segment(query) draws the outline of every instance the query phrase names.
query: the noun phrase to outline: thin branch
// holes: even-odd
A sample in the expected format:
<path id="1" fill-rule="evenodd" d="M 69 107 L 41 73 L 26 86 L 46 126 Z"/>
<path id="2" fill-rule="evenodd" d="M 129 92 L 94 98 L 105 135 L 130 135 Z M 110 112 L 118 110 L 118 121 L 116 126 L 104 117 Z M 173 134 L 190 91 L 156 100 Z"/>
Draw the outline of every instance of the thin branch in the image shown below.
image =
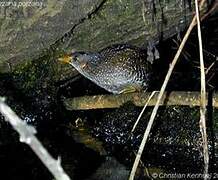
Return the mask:
<path id="1" fill-rule="evenodd" d="M 144 148 L 145 145 L 152 126 L 158 110 L 160 102 L 162 98 L 167 85 L 172 73 L 175 66 L 181 53 L 188 38 L 192 30 L 196 24 L 196 15 L 195 15 L 184 37 L 176 54 L 170 66 L 159 94 L 158 97 L 155 107 L 154 107 L 151 115 L 146 129 L 141 143 L 136 157 L 130 174 L 129 180 L 134 180 L 134 178 L 139 162 L 140 159 L 143 152 Z M 205 0 L 202 0 L 201 3 L 201 8 L 205 1 Z"/>
<path id="2" fill-rule="evenodd" d="M 26 143 L 36 154 L 43 163 L 51 173 L 57 180 L 70 180 L 69 176 L 66 174 L 61 166 L 60 159 L 57 160 L 53 159 L 53 158 L 43 146 L 40 141 L 36 138 L 34 134 L 36 134 L 36 129 L 32 126 L 28 125 L 25 121 L 21 120 L 12 110 L 9 106 L 4 103 L 5 99 L 0 97 L 0 110 L 1 114 L 5 117 L 5 120 L 9 122 L 15 130 L 19 133 L 20 137 L 20 142 Z"/>
<path id="3" fill-rule="evenodd" d="M 151 99 L 157 91 L 153 91 L 149 97 L 147 101 L 139 115 L 131 131 L 131 133 L 133 133 L 137 125 L 143 114 Z"/>
<path id="4" fill-rule="evenodd" d="M 148 102 L 148 100 L 152 93 L 150 92 L 144 92 L 142 93 L 132 93 L 115 95 L 111 94 L 107 95 L 82 96 L 82 97 L 67 98 L 63 100 L 65 106 L 67 110 L 84 110 L 99 109 L 118 108 L 122 106 L 128 102 L 130 102 L 134 105 L 139 107 L 143 107 L 146 103 L 148 107 L 149 106 L 155 106 L 155 105 L 157 101 L 158 95 L 157 93 L 152 96 Z M 200 106 L 200 99 L 201 97 L 200 92 L 178 91 L 174 91 L 170 92 L 165 92 L 161 100 L 159 105 L 162 106 L 188 106 L 193 107 Z M 213 102 L 213 106 L 214 108 L 218 108 L 218 93 L 214 93 L 212 98 Z"/>
<path id="5" fill-rule="evenodd" d="M 198 5 L 198 1 L 196 0 L 195 1 L 195 5 L 197 21 L 197 25 L 198 35 L 199 45 L 200 63 L 201 81 L 201 94 L 200 113 L 200 120 L 199 124 L 200 126 L 200 130 L 202 137 L 203 145 L 202 143 L 203 148 L 204 164 L 204 178 L 205 180 L 208 179 L 208 172 L 209 160 L 208 145 L 206 127 L 206 94 L 205 75 L 204 65 L 203 52 L 202 41 L 201 30 L 200 21 Z"/>
<path id="6" fill-rule="evenodd" d="M 205 74 L 206 76 L 215 64 L 217 61 L 216 59 L 212 64 L 211 62 L 211 65 L 206 69 Z"/>

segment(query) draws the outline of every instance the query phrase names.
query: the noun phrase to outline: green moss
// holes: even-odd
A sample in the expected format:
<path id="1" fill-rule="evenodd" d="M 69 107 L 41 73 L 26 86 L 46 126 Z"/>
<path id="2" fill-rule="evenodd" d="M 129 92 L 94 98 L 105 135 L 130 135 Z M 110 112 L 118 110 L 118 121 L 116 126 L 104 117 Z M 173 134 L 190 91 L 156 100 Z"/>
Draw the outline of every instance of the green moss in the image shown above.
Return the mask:
<path id="1" fill-rule="evenodd" d="M 45 56 L 41 58 L 40 59 L 34 60 L 25 61 L 25 63 L 18 65 L 14 71 L 13 70 L 13 75 L 15 79 L 18 84 L 23 90 L 27 91 L 31 89 L 35 89 L 41 87 L 46 87 L 52 80 L 52 74 L 54 73 L 52 67 L 50 66 L 51 60 L 49 56 Z"/>

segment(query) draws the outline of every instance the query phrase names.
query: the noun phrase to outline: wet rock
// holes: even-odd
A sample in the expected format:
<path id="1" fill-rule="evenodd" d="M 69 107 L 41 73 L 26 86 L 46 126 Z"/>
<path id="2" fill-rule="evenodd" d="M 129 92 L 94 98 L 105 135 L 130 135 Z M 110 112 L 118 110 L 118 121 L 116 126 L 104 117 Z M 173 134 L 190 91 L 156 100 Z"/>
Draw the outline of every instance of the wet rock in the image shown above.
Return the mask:
<path id="1" fill-rule="evenodd" d="M 115 159 L 112 157 L 107 157 L 105 161 L 96 171 L 92 176 L 87 179 L 92 180 L 124 180 L 128 179 L 129 174 L 129 170 L 127 170 L 125 166 L 121 164 Z"/>
<path id="2" fill-rule="evenodd" d="M 161 107 L 159 112 L 149 139 L 152 143 L 161 144 L 184 146 L 192 146 L 199 147 L 200 135 L 198 124 L 199 114 L 198 110 L 194 108 L 184 107 L 166 107 L 168 108 Z M 149 119 L 152 108 L 148 108 L 145 112 L 143 116 L 135 130 L 133 134 L 130 133 L 136 120 L 140 112 L 140 108 L 137 108 L 130 104 L 122 107 L 106 114 L 102 119 L 98 121 L 94 131 L 95 135 L 99 137 L 108 143 L 113 144 L 125 145 L 127 144 L 136 146 L 140 143 Z M 190 116 L 186 116 L 187 111 L 192 114 Z"/>
<path id="3" fill-rule="evenodd" d="M 181 0 L 173 1 L 166 1 L 160 4 L 159 1 L 152 2 L 150 1 L 132 1 L 124 0 L 120 1 L 102 0 L 83 0 L 79 1 L 75 0 L 66 0 L 62 1 L 54 0 L 38 0 L 26 5 L 24 1 L 19 1 L 20 5 L 16 4 L 1 4 L 0 9 L 0 72 L 7 72 L 16 69 L 17 64 L 23 63 L 43 56 L 49 50 L 57 51 L 61 50 L 70 50 L 74 48 L 81 50 L 97 50 L 115 43 L 130 43 L 141 46 L 146 44 L 150 41 L 157 41 L 160 37 L 165 39 L 175 34 L 186 26 L 192 15 L 192 8 L 190 4 L 186 3 L 181 4 Z"/>

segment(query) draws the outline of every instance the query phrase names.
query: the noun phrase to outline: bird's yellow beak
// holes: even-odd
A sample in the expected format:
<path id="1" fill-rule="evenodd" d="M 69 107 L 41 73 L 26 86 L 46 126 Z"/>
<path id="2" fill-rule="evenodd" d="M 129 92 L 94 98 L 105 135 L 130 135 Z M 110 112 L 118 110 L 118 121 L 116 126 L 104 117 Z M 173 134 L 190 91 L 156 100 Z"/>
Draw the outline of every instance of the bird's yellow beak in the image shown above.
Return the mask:
<path id="1" fill-rule="evenodd" d="M 66 55 L 60 58 L 57 59 L 60 61 L 60 62 L 69 64 L 72 59 L 72 56 L 70 55 Z"/>

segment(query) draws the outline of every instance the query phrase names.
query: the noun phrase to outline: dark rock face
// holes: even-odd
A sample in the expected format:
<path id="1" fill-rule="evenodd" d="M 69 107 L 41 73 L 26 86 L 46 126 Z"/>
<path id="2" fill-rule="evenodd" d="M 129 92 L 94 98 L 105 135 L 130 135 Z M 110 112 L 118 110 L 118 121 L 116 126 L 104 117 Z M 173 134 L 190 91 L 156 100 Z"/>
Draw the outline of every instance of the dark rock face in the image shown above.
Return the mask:
<path id="1" fill-rule="evenodd" d="M 11 63 L 12 65 L 27 58 L 37 58 L 42 54 L 44 50 L 48 48 L 64 35 L 68 31 L 77 24 L 99 5 L 100 0 L 72 1 L 68 0 L 60 1 L 56 0 L 52 1 L 48 0 L 41 0 L 34 4 L 34 3 L 27 5 L 23 4 L 2 4 L 0 12 L 0 45 L 0 58 L 1 56 L 0 64 L 2 67 L 0 70 L 7 70 L 8 67 L 4 64 L 6 61 Z"/>
<path id="2" fill-rule="evenodd" d="M 191 146 L 196 148 L 199 147 L 199 143 L 200 135 L 198 124 L 199 114 L 198 109 L 190 109 L 190 107 L 170 107 L 166 108 L 162 107 L 159 112 L 157 116 L 157 121 L 154 127 L 150 140 L 152 143 L 161 144 L 165 144 L 177 146 Z M 111 144 L 120 145 L 124 145 L 131 144 L 132 146 L 139 145 L 148 122 L 152 108 L 148 108 L 134 132 L 135 133 L 131 133 L 131 130 L 140 112 L 139 108 L 134 107 L 130 103 L 120 108 L 106 114 L 102 121 L 101 120 L 97 123 L 93 132 L 98 137 L 102 138 L 106 142 Z M 187 112 L 189 112 L 191 116 L 186 116 Z M 192 129 L 188 128 L 192 126 Z"/>
<path id="3" fill-rule="evenodd" d="M 22 1 L 24 4 L 17 5 L 11 4 L 1 4 L 0 9 L 0 72 L 6 72 L 15 69 L 16 65 L 22 63 L 26 60 L 36 59 L 42 56 L 49 49 L 63 49 L 65 50 L 75 48 L 81 50 L 93 50 L 95 51 L 116 43 L 130 43 L 136 45 L 140 45 L 147 44 L 148 41 L 154 41 L 160 37 L 167 38 L 178 32 L 180 28 L 185 26 L 189 21 L 191 14 L 190 5 L 184 2 L 182 5 L 180 0 L 174 1 L 168 1 L 162 4 L 158 2 L 142 1 L 132 1 L 124 0 L 120 1 L 104 0 L 66 0 L 62 1 L 54 0 L 41 0 L 39 1 L 34 1 L 30 4 L 26 4 Z M 177 5 L 180 2 L 180 6 Z"/>

